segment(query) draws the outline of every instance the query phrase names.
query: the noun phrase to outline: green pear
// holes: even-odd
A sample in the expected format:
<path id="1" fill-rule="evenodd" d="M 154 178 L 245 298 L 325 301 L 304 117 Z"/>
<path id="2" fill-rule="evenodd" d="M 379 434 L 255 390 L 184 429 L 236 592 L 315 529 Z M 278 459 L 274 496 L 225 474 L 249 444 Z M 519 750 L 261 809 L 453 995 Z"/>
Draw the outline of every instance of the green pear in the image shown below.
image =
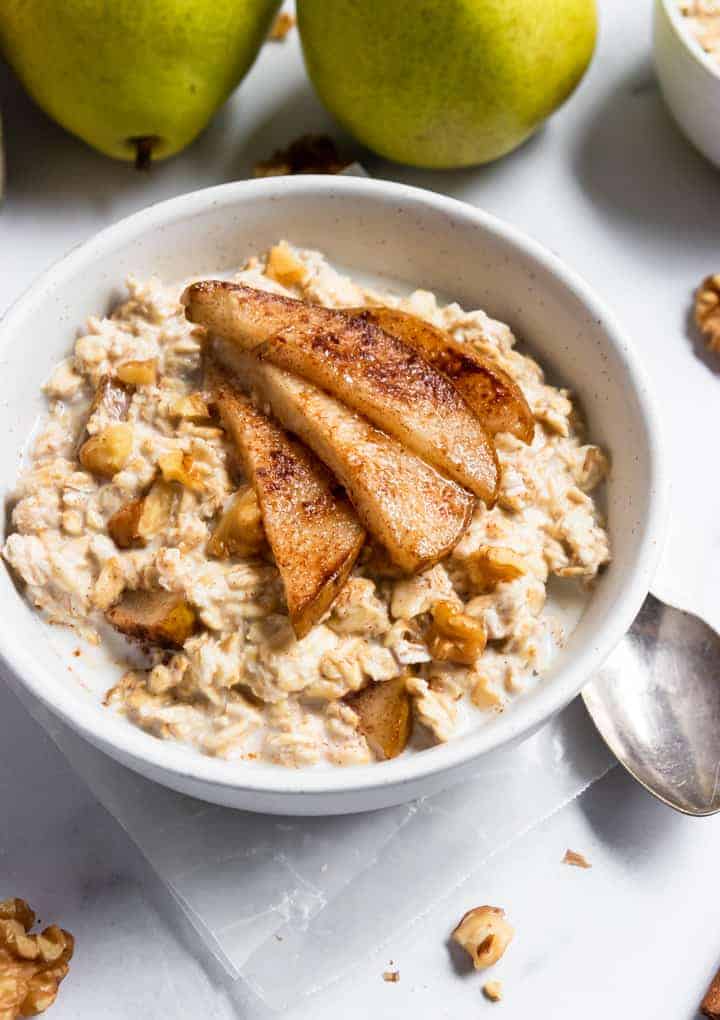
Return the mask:
<path id="1" fill-rule="evenodd" d="M 110 157 L 142 164 L 178 153 L 196 137 L 254 62 L 280 0 L 0 0 L 0 50 L 36 102 L 64 127 Z"/>
<path id="2" fill-rule="evenodd" d="M 596 38 L 597 20 L 595 0 L 337 0 L 298 0 L 298 22 L 308 72 L 323 102 L 345 128 L 370 149 L 394 161 L 429 168 L 453 168 L 489 162 L 515 149 L 569 96 L 579 82 L 591 59 Z"/>

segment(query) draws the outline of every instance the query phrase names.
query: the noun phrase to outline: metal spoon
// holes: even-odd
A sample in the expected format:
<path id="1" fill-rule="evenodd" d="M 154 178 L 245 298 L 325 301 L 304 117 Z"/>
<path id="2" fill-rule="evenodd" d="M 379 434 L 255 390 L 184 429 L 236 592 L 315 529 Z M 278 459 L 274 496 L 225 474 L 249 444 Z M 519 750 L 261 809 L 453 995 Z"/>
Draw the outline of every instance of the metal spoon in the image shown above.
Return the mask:
<path id="1" fill-rule="evenodd" d="M 649 594 L 627 635 L 595 677 L 583 690 L 583 699 L 600 734 L 617 758 L 633 777 L 662 802 L 688 815 L 703 816 L 720 811 L 720 636 L 696 616 L 670 607 Z"/>

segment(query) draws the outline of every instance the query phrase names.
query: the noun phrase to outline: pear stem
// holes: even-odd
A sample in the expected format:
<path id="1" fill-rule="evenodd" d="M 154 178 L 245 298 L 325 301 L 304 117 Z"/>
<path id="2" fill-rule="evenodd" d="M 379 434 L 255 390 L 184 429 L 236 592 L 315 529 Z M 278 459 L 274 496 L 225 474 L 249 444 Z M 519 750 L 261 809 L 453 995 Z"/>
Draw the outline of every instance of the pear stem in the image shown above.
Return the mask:
<path id="1" fill-rule="evenodd" d="M 135 148 L 135 169 L 142 171 L 149 171 L 152 163 L 152 149 L 158 139 L 154 136 L 142 136 L 129 139 Z"/>

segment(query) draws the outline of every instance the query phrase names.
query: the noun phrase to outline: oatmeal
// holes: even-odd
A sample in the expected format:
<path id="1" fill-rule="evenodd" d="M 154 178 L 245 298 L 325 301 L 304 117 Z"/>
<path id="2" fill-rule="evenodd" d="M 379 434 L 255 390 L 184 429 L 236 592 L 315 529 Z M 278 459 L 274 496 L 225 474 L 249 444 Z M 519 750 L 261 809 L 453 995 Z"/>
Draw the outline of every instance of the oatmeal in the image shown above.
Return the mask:
<path id="1" fill-rule="evenodd" d="M 683 0 L 680 5 L 681 12 L 686 19 L 690 31 L 706 53 L 710 55 L 718 63 L 720 71 L 720 0 Z"/>
<path id="2" fill-rule="evenodd" d="M 283 439 L 312 484 L 320 485 L 323 505 L 340 521 L 348 544 L 346 570 L 319 616 L 300 638 L 286 573 L 262 490 L 250 481 L 216 395 L 203 372 L 205 330 L 187 320 L 179 287 L 129 278 L 127 299 L 107 318 L 91 317 L 71 356 L 56 367 L 45 388 L 50 410 L 34 439 L 29 461 L 17 485 L 4 558 L 24 584 L 27 596 L 48 621 L 73 627 L 92 643 L 107 641 L 112 627 L 141 641 L 142 653 L 128 643 L 126 667 L 106 697 L 106 705 L 157 737 L 186 743 L 206 754 L 233 760 L 259 760 L 292 767 L 368 763 L 402 752 L 414 722 L 410 749 L 442 740 L 501 711 L 541 676 L 563 634 L 545 604 L 551 575 L 587 587 L 609 558 L 608 538 L 592 493 L 607 474 L 603 451 L 585 441 L 582 421 L 568 391 L 547 384 L 536 361 L 517 351 L 511 330 L 480 311 L 466 311 L 419 290 L 404 298 L 362 286 L 333 268 L 320 254 L 280 242 L 265 256 L 252 257 L 233 279 L 242 285 L 335 309 L 380 308 L 408 313 L 445 332 L 457 349 L 477 355 L 527 403 L 530 428 L 493 433 L 498 468 L 497 501 L 490 507 L 418 461 L 419 468 L 459 493 L 459 529 L 449 548 L 412 574 L 398 566 L 320 463 L 293 437 Z M 239 398 L 233 413 L 259 415 Z M 354 428 L 372 428 L 353 414 Z M 375 430 L 379 443 L 395 443 Z"/>

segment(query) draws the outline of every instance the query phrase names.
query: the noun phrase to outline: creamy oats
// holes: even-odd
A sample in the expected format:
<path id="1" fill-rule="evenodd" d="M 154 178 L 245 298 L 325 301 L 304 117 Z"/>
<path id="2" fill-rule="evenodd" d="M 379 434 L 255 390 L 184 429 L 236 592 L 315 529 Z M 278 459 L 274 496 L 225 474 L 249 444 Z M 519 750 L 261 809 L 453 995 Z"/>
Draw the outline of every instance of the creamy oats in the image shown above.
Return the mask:
<path id="1" fill-rule="evenodd" d="M 200 627 L 177 652 L 146 648 L 143 668 L 136 667 L 137 653 L 128 643 L 124 673 L 106 697 L 108 707 L 158 737 L 183 742 L 207 754 L 232 760 L 256 759 L 294 767 L 322 764 L 347 765 L 375 760 L 347 695 L 406 674 L 415 717 L 414 748 L 441 741 L 503 709 L 540 677 L 564 634 L 545 606 L 550 574 L 587 586 L 609 558 L 608 539 L 591 492 L 604 480 L 608 462 L 599 447 L 585 443 L 582 423 L 567 391 L 545 384 L 539 364 L 515 350 L 511 329 L 482 313 L 440 303 L 426 290 L 402 298 L 362 286 L 332 268 L 318 252 L 295 250 L 283 241 L 265 257 L 252 257 L 234 279 L 250 285 L 337 308 L 384 303 L 428 320 L 509 372 L 522 389 L 537 422 L 530 446 L 506 433 L 495 436 L 502 473 L 499 500 L 491 511 L 478 504 L 469 528 L 448 558 L 416 576 L 402 576 L 367 545 L 332 610 L 301 641 L 294 638 L 285 607 L 282 582 L 268 552 L 217 560 L 206 551 L 216 521 L 244 482 L 233 449 L 200 397 L 185 399 L 201 389 L 202 330 L 186 321 L 179 299 L 181 287 L 129 278 L 127 299 L 107 318 L 91 317 L 71 356 L 56 367 L 44 390 L 50 404 L 17 487 L 4 557 L 26 586 L 27 596 L 49 621 L 74 627 L 94 643 L 111 639 L 103 614 L 129 589 L 161 589 L 182 596 L 196 613 Z M 96 388 L 108 374 L 128 380 L 122 469 L 107 479 L 84 469 L 77 455 L 81 441 L 104 434 L 113 423 L 102 404 L 89 414 Z M 119 510 L 148 492 L 160 464 L 173 494 L 165 522 L 140 548 L 118 549 L 107 524 Z M 473 628 L 487 633 L 487 645 L 478 657 Z M 456 661 L 447 661 L 448 641 Z"/>

